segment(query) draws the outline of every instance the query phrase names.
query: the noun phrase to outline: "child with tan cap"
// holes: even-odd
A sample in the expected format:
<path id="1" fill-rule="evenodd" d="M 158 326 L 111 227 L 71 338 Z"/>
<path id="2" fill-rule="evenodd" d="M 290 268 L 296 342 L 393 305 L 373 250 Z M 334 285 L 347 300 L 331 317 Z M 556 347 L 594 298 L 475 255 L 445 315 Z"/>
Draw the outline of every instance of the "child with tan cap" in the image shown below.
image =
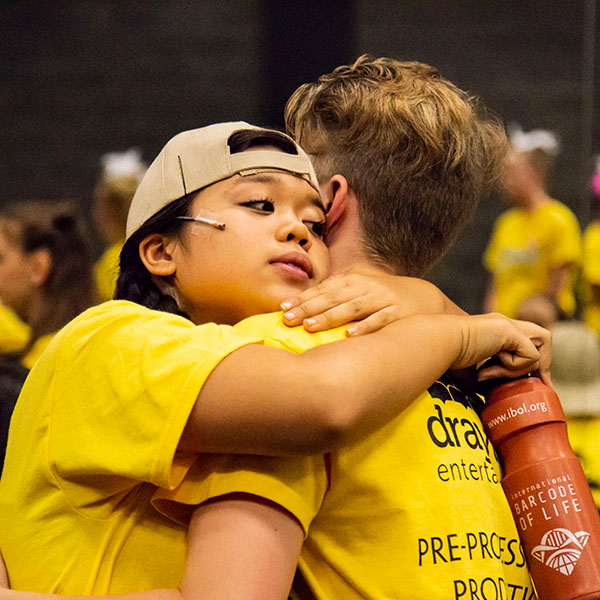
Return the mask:
<path id="1" fill-rule="evenodd" d="M 163 590 L 180 586 L 181 593 L 211 598 L 212 585 L 223 576 L 206 561 L 197 566 L 198 546 L 210 537 L 190 532 L 189 568 L 184 572 L 187 529 L 153 509 L 152 500 L 158 489 L 174 489 L 186 475 L 199 452 L 239 452 L 276 455 L 311 454 L 314 458 L 291 459 L 293 476 L 301 478 L 316 455 L 375 429 L 399 412 L 449 367 L 463 368 L 502 350 L 506 366 L 488 372 L 518 375 L 548 360 L 546 331 L 497 316 L 470 317 L 450 315 L 411 316 L 370 335 L 326 344 L 298 355 L 263 343 L 268 333 L 261 318 L 237 331 L 229 325 L 261 311 L 276 310 L 281 301 L 321 281 L 328 273 L 327 250 L 323 241 L 324 211 L 312 165 L 302 150 L 287 136 L 241 123 L 228 123 L 182 133 L 171 140 L 150 167 L 131 205 L 127 242 L 123 248 L 116 300 L 90 309 L 59 332 L 30 375 L 14 418 L 0 491 L 1 548 L 13 588 L 70 594 L 120 594 L 160 587 L 156 597 L 179 597 L 179 592 Z M 281 510 L 276 528 L 272 529 L 273 506 L 231 497 L 229 508 L 253 511 L 255 525 L 264 542 L 253 546 L 253 575 L 267 581 L 277 597 L 287 591 L 295 566 L 294 551 L 270 545 L 281 532 L 298 547 L 303 536 L 300 526 Z"/>

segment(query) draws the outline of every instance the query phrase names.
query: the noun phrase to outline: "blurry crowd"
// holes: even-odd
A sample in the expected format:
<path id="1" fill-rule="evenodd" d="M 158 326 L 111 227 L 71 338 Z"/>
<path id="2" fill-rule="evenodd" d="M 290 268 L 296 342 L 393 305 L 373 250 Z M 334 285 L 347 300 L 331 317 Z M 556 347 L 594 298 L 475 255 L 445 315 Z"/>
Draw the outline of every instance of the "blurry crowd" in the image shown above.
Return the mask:
<path id="1" fill-rule="evenodd" d="M 552 372 L 553 382 L 567 416 L 570 442 L 581 461 L 597 504 L 600 508 L 600 375 L 600 160 L 590 182 L 589 190 L 592 200 L 593 219 L 583 230 L 577 217 L 566 205 L 548 194 L 547 187 L 552 168 L 559 152 L 559 141 L 552 132 L 541 130 L 526 132 L 513 126 L 510 135 L 511 148 L 501 191 L 510 207 L 497 218 L 483 261 L 490 274 L 490 282 L 484 304 L 484 311 L 497 311 L 512 317 L 535 322 L 553 332 L 553 351 Z"/>
<path id="2" fill-rule="evenodd" d="M 138 150 L 134 148 L 124 152 L 107 154 L 101 158 L 99 176 L 93 191 L 92 215 L 96 234 L 102 242 L 104 250 L 95 262 L 89 231 L 77 205 L 69 201 L 52 202 L 39 200 L 20 201 L 3 207 L 0 214 L 0 466 L 4 456 L 10 416 L 22 385 L 29 371 L 57 331 L 87 308 L 112 298 L 118 272 L 119 254 L 125 239 L 125 227 L 129 205 L 146 167 Z"/>

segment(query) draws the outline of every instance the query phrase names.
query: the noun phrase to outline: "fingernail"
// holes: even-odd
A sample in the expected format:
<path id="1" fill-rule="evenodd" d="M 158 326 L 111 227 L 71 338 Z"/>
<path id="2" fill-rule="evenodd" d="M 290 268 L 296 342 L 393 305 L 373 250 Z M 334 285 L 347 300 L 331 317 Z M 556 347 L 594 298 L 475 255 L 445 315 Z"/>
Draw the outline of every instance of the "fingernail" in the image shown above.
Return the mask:
<path id="1" fill-rule="evenodd" d="M 304 320 L 305 327 L 306 326 L 310 327 L 316 324 L 316 319 L 312 318 L 308 318 Z"/>
<path id="2" fill-rule="evenodd" d="M 356 334 L 356 328 L 355 326 L 351 326 L 346 329 L 346 333 L 348 336 L 352 336 Z"/>
<path id="3" fill-rule="evenodd" d="M 283 311 L 285 311 L 291 308 L 292 307 L 292 303 L 289 301 L 285 301 L 281 303 L 280 306 Z"/>
<path id="4" fill-rule="evenodd" d="M 293 312 L 287 312 L 282 316 L 287 320 L 293 320 L 295 316 Z"/>

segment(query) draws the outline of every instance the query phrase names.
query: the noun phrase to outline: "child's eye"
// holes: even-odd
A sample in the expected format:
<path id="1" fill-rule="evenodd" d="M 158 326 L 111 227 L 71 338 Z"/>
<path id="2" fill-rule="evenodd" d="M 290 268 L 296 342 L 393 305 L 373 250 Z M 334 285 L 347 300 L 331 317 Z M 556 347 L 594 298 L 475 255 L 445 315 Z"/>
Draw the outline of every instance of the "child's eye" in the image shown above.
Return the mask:
<path id="1" fill-rule="evenodd" d="M 311 231 L 315 236 L 320 238 L 324 238 L 326 233 L 326 221 L 305 221 L 304 223 Z"/>
<path id="2" fill-rule="evenodd" d="M 242 203 L 243 206 L 247 206 L 260 212 L 270 213 L 274 212 L 274 205 L 272 201 L 266 200 L 256 200 L 254 201 L 250 201 Z"/>

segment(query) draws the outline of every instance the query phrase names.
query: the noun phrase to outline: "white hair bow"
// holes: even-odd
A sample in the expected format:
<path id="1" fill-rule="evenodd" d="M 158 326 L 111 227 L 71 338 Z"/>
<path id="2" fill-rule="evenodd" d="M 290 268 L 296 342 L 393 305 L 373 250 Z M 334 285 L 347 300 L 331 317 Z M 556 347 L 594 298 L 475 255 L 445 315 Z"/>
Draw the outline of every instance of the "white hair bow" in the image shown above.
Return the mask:
<path id="1" fill-rule="evenodd" d="M 513 149 L 518 152 L 529 152 L 535 149 L 542 149 L 555 157 L 560 151 L 560 146 L 558 136 L 554 133 L 548 130 L 536 129 L 526 133 L 518 124 L 511 124 L 509 127 L 509 139 Z"/>
<path id="2" fill-rule="evenodd" d="M 113 152 L 103 155 L 100 160 L 102 167 L 104 177 L 108 179 L 123 176 L 134 176 L 141 179 L 146 169 L 146 165 L 141 158 L 141 151 L 137 148 L 131 148 L 123 152 Z"/>

